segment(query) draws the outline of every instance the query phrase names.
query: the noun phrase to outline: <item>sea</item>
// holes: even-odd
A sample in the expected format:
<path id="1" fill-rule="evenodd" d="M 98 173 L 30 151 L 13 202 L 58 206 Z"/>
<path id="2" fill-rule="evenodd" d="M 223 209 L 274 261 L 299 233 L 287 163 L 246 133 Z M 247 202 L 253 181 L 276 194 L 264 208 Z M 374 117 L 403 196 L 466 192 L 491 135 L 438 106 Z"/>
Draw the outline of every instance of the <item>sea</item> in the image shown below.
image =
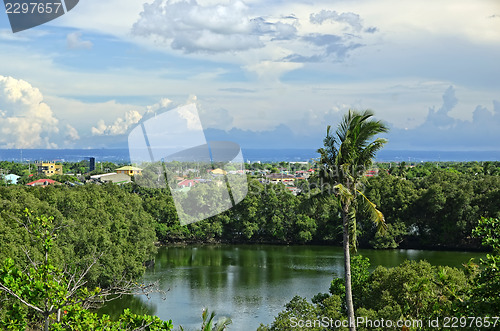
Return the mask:
<path id="1" fill-rule="evenodd" d="M 75 162 L 85 160 L 94 157 L 97 163 L 107 161 L 117 163 L 129 163 L 130 159 L 128 149 L 0 149 L 0 160 L 20 162 L 49 161 Z M 466 161 L 500 161 L 500 151 L 422 151 L 400 150 L 381 150 L 376 156 L 376 162 L 402 162 L 402 161 L 414 163 L 418 162 L 455 161 L 459 162 Z M 303 162 L 312 161 L 320 156 L 314 149 L 243 149 L 242 153 L 244 161 L 249 163 L 260 162 Z"/>

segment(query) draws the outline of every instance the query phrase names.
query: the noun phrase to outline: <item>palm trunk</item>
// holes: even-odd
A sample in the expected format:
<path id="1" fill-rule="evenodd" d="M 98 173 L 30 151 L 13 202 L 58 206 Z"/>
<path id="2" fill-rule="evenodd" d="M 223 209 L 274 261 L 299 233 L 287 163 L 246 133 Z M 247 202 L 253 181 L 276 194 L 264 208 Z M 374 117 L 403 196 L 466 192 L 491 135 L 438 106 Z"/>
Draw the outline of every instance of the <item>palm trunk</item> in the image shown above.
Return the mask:
<path id="1" fill-rule="evenodd" d="M 350 253 L 349 236 L 349 207 L 350 203 L 344 203 L 342 214 L 343 218 L 343 239 L 344 261 L 345 283 L 345 293 L 347 312 L 348 314 L 349 330 L 354 331 L 356 330 L 355 323 L 355 317 L 354 313 L 352 293 L 351 278 Z"/>

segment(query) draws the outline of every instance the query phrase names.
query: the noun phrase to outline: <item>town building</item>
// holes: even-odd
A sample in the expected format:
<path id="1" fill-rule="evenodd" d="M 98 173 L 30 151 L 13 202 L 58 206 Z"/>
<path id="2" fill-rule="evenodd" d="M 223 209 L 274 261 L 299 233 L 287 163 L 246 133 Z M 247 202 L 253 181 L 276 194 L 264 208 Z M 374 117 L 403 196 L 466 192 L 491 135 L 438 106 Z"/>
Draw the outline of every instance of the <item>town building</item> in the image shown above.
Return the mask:
<path id="1" fill-rule="evenodd" d="M 89 160 L 89 172 L 91 172 L 95 170 L 96 168 L 95 169 L 95 164 L 96 162 L 95 157 L 90 157 Z"/>
<path id="2" fill-rule="evenodd" d="M 277 184 L 278 183 L 282 183 L 286 185 L 293 185 L 295 180 L 295 178 L 293 175 L 283 174 L 274 173 L 272 174 L 266 175 L 266 178 L 269 183 Z"/>
<path id="3" fill-rule="evenodd" d="M 4 176 L 4 180 L 6 184 L 11 184 L 16 185 L 18 180 L 21 177 L 15 174 L 9 174 Z"/>
<path id="4" fill-rule="evenodd" d="M 292 187 L 288 186 L 287 188 L 292 194 L 296 196 L 300 193 L 301 193 L 301 190 L 300 189 L 296 187 Z"/>
<path id="5" fill-rule="evenodd" d="M 57 163 L 53 162 L 45 162 L 41 161 L 43 162 L 37 162 L 35 165 L 37 166 L 37 170 L 38 174 L 44 175 L 49 177 L 55 174 L 60 175 L 64 174 L 63 173 L 62 164 Z"/>
<path id="6" fill-rule="evenodd" d="M 28 186 L 40 186 L 45 187 L 49 185 L 58 185 L 62 184 L 58 182 L 51 179 L 41 179 L 25 184 Z"/>
<path id="7" fill-rule="evenodd" d="M 219 168 L 212 170 L 211 171 L 212 174 L 217 176 L 226 175 L 227 173 L 226 171 Z"/>
<path id="8" fill-rule="evenodd" d="M 132 182 L 130 176 L 122 173 L 107 173 L 105 174 L 94 175 L 89 178 L 93 181 L 103 183 L 124 184 Z"/>
<path id="9" fill-rule="evenodd" d="M 365 174 L 366 177 L 373 177 L 378 175 L 379 171 L 379 169 L 377 168 L 375 169 L 367 170 Z"/>
<path id="10" fill-rule="evenodd" d="M 189 188 L 193 187 L 201 181 L 194 179 L 195 180 L 190 179 L 187 179 L 182 181 L 176 184 L 180 188 L 184 188 L 189 187 Z"/>
<path id="11" fill-rule="evenodd" d="M 120 168 L 115 169 L 116 173 L 121 174 L 125 174 L 129 176 L 132 176 L 141 175 L 143 169 L 137 167 L 129 166 L 125 166 Z"/>

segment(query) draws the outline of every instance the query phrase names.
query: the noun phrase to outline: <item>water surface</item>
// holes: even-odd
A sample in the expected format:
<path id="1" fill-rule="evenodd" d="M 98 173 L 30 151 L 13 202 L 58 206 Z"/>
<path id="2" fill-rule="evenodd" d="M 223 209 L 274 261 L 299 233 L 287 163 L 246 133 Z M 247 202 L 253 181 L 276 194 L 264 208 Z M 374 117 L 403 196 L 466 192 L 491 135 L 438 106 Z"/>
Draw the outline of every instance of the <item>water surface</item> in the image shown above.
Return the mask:
<path id="1" fill-rule="evenodd" d="M 303 296 L 310 300 L 314 294 L 328 291 L 333 275 L 343 277 L 343 253 L 341 248 L 328 246 L 282 246 L 260 245 L 214 245 L 210 246 L 163 247 L 157 253 L 155 266 L 147 271 L 144 277 L 145 282 L 159 281 L 161 288 L 168 291 L 164 301 L 161 295 L 153 295 L 150 300 L 134 297 L 111 303 L 104 310 L 109 313 L 116 313 L 127 307 L 131 307 L 133 311 L 154 314 L 165 320 L 172 319 L 176 328 L 181 325 L 187 330 L 199 330 L 201 323 L 201 311 L 206 307 L 216 312 L 218 316 L 229 316 L 233 321 L 228 330 L 255 330 L 260 323 L 269 324 L 274 318 L 295 295 Z M 360 250 L 359 253 L 369 258 L 373 268 L 379 265 L 394 267 L 406 260 L 426 260 L 432 264 L 459 267 L 470 259 L 484 257 L 483 253 L 407 250 Z"/>

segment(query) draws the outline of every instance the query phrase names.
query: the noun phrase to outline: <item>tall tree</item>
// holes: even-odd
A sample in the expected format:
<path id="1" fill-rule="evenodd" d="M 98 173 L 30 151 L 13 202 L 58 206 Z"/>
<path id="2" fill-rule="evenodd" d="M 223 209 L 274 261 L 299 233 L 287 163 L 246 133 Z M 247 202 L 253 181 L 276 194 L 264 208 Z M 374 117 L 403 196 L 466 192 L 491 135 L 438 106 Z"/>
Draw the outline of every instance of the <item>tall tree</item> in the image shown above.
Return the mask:
<path id="1" fill-rule="evenodd" d="M 381 122 L 372 119 L 374 113 L 368 110 L 360 112 L 350 110 L 344 116 L 335 133 L 333 133 L 330 126 L 327 127 L 327 134 L 324 140 L 324 147 L 317 150 L 320 154 L 319 167 L 319 177 L 322 184 L 323 190 L 333 191 L 339 200 L 342 212 L 345 285 L 345 292 L 346 306 L 349 320 L 350 330 L 355 330 L 355 322 L 351 282 L 350 249 L 356 250 L 356 212 L 358 208 L 364 207 L 371 219 L 382 233 L 385 229 L 385 221 L 381 212 L 377 209 L 375 204 L 368 200 L 363 193 L 363 188 L 365 180 L 365 172 L 371 167 L 373 159 L 377 151 L 381 149 L 386 142 L 383 138 L 374 138 L 378 134 L 387 132 L 389 128 Z"/>
<path id="2" fill-rule="evenodd" d="M 58 232 L 64 225 L 55 223 L 53 217 L 42 216 L 32 217 L 32 213 L 27 208 L 25 211 L 26 223 L 18 222 L 24 228 L 36 245 L 41 246 L 42 257 L 40 261 L 33 257 L 29 251 L 24 250 L 30 265 L 23 269 L 16 266 L 13 259 L 7 258 L 0 266 L 0 293 L 4 294 L 14 302 L 8 303 L 6 317 L 0 320 L 0 329 L 26 329 L 29 323 L 34 323 L 45 331 L 49 330 L 51 320 L 66 322 L 67 316 L 60 316 L 71 310 L 69 325 L 73 324 L 74 330 L 90 329 L 85 323 L 104 323 L 109 319 L 97 320 L 97 316 L 86 312 L 86 309 L 105 302 L 119 298 L 123 295 L 138 294 L 149 294 L 157 291 L 154 285 L 137 284 L 133 281 L 119 280 L 106 289 L 88 287 L 86 276 L 91 269 L 98 263 L 103 254 L 95 255 L 90 258 L 88 264 L 82 268 L 76 266 L 66 265 L 63 270 L 52 263 L 52 252 Z M 154 324 L 157 328 L 148 328 L 148 330 L 172 330 L 171 322 L 163 322 L 158 317 L 145 316 L 135 316 L 126 311 L 121 318 L 131 321 L 136 320 L 141 330 L 146 330 L 145 325 L 149 326 Z M 127 327 L 112 328 L 103 326 L 95 329 L 118 330 L 127 330 L 132 329 Z M 30 314 L 21 308 L 29 308 Z M 42 325 L 37 324 L 41 319 Z M 77 324 L 82 323 L 81 328 Z M 55 329 L 60 330 L 56 327 L 50 327 Z"/>

